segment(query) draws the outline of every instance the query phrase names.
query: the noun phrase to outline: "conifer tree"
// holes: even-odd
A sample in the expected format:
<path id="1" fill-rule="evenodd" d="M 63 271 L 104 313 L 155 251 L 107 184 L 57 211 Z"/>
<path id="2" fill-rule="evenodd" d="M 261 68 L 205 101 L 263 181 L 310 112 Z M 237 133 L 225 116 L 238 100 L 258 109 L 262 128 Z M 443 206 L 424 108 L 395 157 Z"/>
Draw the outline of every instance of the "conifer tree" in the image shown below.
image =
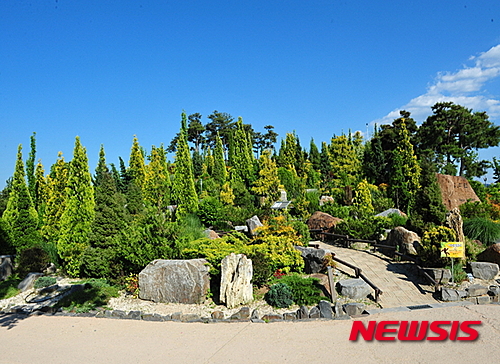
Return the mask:
<path id="1" fill-rule="evenodd" d="M 318 149 L 314 141 L 315 140 L 311 138 L 309 156 L 309 160 L 311 163 L 313 168 L 318 171 L 321 170 L 321 157 Z"/>
<path id="2" fill-rule="evenodd" d="M 396 148 L 393 152 L 393 157 L 391 177 L 391 190 L 394 200 L 399 208 L 406 212 L 409 215 L 415 203 L 415 197 L 417 192 L 420 187 L 420 176 L 421 170 L 414 152 L 413 146 L 410 141 L 410 138 L 403 119 L 400 126 L 399 137 L 399 142 Z"/>
<path id="3" fill-rule="evenodd" d="M 17 254 L 28 248 L 35 246 L 40 243 L 40 236 L 38 230 L 38 216 L 33 204 L 26 182 L 25 177 L 24 163 L 22 159 L 22 146 L 19 144 L 14 174 L 12 184 L 12 188 L 10 192 L 7 207 L 3 214 L 3 219 L 8 226 L 11 241 L 16 250 Z"/>
<path id="4" fill-rule="evenodd" d="M 234 172 L 233 177 L 248 185 L 254 177 L 252 175 L 253 171 L 253 167 L 252 148 L 249 144 L 248 136 L 243 126 L 243 122 L 241 117 L 239 117 L 236 126 L 230 145 L 229 154 L 229 162 Z"/>
<path id="5" fill-rule="evenodd" d="M 329 148 L 330 153 L 331 169 L 333 172 L 338 185 L 343 186 L 347 186 L 351 185 L 355 182 L 360 171 L 361 164 L 351 143 L 345 135 L 342 135 L 337 137 L 332 138 Z"/>
<path id="6" fill-rule="evenodd" d="M 373 215 L 374 211 L 372 202 L 372 198 L 368 183 L 366 179 L 359 182 L 354 191 L 355 197 L 354 195 L 353 204 L 354 210 L 358 218 L 362 218 L 367 217 Z"/>
<path id="7" fill-rule="evenodd" d="M 177 146 L 173 187 L 173 199 L 177 205 L 176 214 L 178 218 L 183 217 L 190 213 L 194 213 L 198 208 L 198 198 L 195 187 L 194 180 L 191 156 L 187 142 L 186 130 L 184 126 L 181 126 L 181 131 L 177 142 Z M 185 112 L 182 115 L 182 120 L 185 120 Z"/>
<path id="8" fill-rule="evenodd" d="M 67 272 L 72 276 L 78 276 L 80 272 L 80 263 L 83 253 L 89 244 L 89 235 L 94 218 L 95 208 L 94 191 L 89 170 L 88 161 L 85 148 L 81 144 L 80 139 L 77 135 L 74 146 L 73 158 L 69 165 L 68 181 L 66 187 L 66 199 L 65 208 L 61 218 L 61 228 L 57 245 L 58 253 L 63 261 Z"/>
<path id="9" fill-rule="evenodd" d="M 216 139 L 216 143 L 214 153 L 214 164 L 212 176 L 218 185 L 222 186 L 226 182 L 227 178 L 227 174 L 225 162 L 224 157 L 224 152 L 221 138 L 217 135 Z"/>
<path id="10" fill-rule="evenodd" d="M 104 147 L 101 143 L 99 154 L 99 158 L 98 163 L 96 170 L 96 172 L 94 178 L 94 187 L 95 187 L 99 186 L 103 178 L 104 174 L 109 173 L 109 170 L 106 164 Z"/>
<path id="11" fill-rule="evenodd" d="M 36 147 L 36 134 L 34 131 L 30 139 L 30 151 L 29 156 L 26 162 L 26 170 L 28 185 L 28 189 L 33 200 L 35 199 L 35 169 Z"/>
<path id="12" fill-rule="evenodd" d="M 377 129 L 375 129 L 375 133 L 371 141 L 367 142 L 365 146 L 363 157 L 363 170 L 365 175 L 370 182 L 378 185 L 382 183 L 388 183 L 387 168 L 387 162 L 385 158 L 385 153 L 382 147 L 381 137 L 380 139 Z"/>
<path id="13" fill-rule="evenodd" d="M 278 200 L 280 196 L 280 188 L 282 188 L 278 175 L 278 170 L 276 164 L 272 159 L 270 150 L 264 150 L 261 155 L 259 161 L 259 165 L 260 169 L 258 173 L 259 177 L 254 183 L 252 190 L 255 194 L 263 198 L 263 206 L 270 207 L 272 203 Z"/>
<path id="14" fill-rule="evenodd" d="M 59 152 L 57 161 L 51 168 L 52 172 L 47 178 L 47 199 L 44 217 L 44 223 L 41 229 L 42 236 L 46 242 L 55 245 L 58 240 L 60 229 L 61 217 L 65 208 L 66 200 L 66 188 L 68 177 L 69 164 L 65 162 L 61 152 Z"/>
<path id="15" fill-rule="evenodd" d="M 128 172 L 128 176 L 132 182 L 134 182 L 138 187 L 142 189 L 144 183 L 145 175 L 145 164 L 144 157 L 143 153 L 136 136 L 134 136 L 129 163 L 129 167 L 127 171 Z"/>
<path id="16" fill-rule="evenodd" d="M 35 171 L 35 191 L 34 206 L 38 213 L 40 225 L 41 227 L 43 224 L 44 216 L 48 198 L 48 186 L 47 179 L 44 175 L 44 170 L 43 166 L 40 160 L 37 164 Z"/>
<path id="17" fill-rule="evenodd" d="M 171 184 L 170 177 L 168 172 L 165 152 L 162 145 L 158 149 L 153 145 L 150 157 L 150 161 L 146 168 L 145 181 L 143 191 L 144 200 L 151 205 L 159 208 L 160 210 L 165 212 L 170 200 L 170 188 Z"/>

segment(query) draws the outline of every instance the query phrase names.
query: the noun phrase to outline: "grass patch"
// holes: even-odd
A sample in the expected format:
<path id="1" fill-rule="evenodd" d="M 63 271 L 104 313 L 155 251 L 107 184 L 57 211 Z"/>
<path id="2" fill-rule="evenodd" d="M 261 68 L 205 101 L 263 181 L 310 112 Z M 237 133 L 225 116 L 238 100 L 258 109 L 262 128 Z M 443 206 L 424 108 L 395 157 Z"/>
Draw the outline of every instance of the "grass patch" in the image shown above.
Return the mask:
<path id="1" fill-rule="evenodd" d="M 111 285 L 104 279 L 90 279 L 78 283 L 85 284 L 85 288 L 70 295 L 65 297 L 57 303 L 56 307 L 68 311 L 80 313 L 84 312 L 88 312 L 97 308 L 100 307 L 106 306 L 109 301 L 112 297 L 118 297 L 119 293 L 119 288 Z"/>
<path id="2" fill-rule="evenodd" d="M 22 281 L 18 276 L 17 274 L 9 276 L 5 281 L 0 282 L 0 299 L 5 299 L 10 298 L 17 295 L 20 291 L 17 287 L 20 282 Z"/>

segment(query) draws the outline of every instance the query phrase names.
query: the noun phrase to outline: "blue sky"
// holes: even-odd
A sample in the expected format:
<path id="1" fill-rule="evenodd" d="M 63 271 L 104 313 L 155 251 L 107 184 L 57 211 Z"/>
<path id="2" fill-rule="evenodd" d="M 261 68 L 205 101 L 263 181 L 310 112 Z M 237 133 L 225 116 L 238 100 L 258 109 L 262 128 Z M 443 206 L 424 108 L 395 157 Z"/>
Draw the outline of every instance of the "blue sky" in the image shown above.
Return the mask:
<path id="1" fill-rule="evenodd" d="M 48 170 L 60 151 L 70 161 L 76 134 L 87 149 L 92 173 L 96 165 L 100 143 L 104 144 L 108 161 L 117 164 L 119 155 L 128 161 L 133 135 L 148 151 L 152 145 L 168 144 L 179 128 L 181 112 L 202 114 L 204 119 L 215 110 L 242 117 L 258 131 L 270 123 L 283 138 L 286 132 L 295 131 L 305 147 L 312 136 L 318 144 L 350 129 L 373 132 L 373 124 L 392 121 L 400 109 L 410 110 L 417 121 L 422 122 L 431 112 L 430 106 L 439 101 L 453 101 L 478 111 L 487 111 L 492 121 L 500 124 L 500 2 L 496 0 L 346 1 L 215 1 L 1 0 L 0 8 L 0 188 L 13 172 L 18 144 L 23 144 L 24 158 L 28 155 L 30 134 L 37 132 L 37 156 Z M 488 159 L 499 153 L 496 147 L 484 155 Z"/>

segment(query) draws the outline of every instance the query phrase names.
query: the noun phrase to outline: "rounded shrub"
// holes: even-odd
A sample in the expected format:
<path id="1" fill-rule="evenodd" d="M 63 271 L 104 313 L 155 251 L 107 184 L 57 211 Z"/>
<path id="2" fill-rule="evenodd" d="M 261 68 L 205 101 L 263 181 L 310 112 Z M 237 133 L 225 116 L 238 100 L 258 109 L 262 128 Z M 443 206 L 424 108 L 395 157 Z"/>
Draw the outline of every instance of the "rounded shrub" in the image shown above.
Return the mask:
<path id="1" fill-rule="evenodd" d="M 269 291 L 265 294 L 265 299 L 268 304 L 274 307 L 281 308 L 286 308 L 293 304 L 293 294 L 291 288 L 287 284 L 281 283 L 277 283 L 271 287 Z"/>

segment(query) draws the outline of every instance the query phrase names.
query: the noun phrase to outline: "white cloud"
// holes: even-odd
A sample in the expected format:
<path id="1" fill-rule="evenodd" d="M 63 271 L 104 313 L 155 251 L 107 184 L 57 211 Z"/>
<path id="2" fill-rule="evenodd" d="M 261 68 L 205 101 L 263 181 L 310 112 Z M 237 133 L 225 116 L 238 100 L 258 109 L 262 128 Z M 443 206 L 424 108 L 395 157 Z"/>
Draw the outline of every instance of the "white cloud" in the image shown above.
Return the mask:
<path id="1" fill-rule="evenodd" d="M 491 118 L 495 118 L 500 117 L 500 100 L 486 96 L 484 93 L 486 83 L 500 76 L 500 44 L 477 56 L 469 58 L 475 62 L 474 66 L 466 67 L 455 72 L 444 72 L 438 73 L 434 82 L 428 86 L 426 93 L 411 100 L 405 105 L 392 111 L 382 118 L 374 121 L 373 123 L 382 124 L 391 123 L 395 118 L 399 117 L 399 110 L 406 110 L 411 112 L 413 118 L 418 122 L 423 122 L 427 116 L 432 114 L 431 107 L 438 102 L 450 101 L 462 105 L 475 111 L 486 111 Z"/>

